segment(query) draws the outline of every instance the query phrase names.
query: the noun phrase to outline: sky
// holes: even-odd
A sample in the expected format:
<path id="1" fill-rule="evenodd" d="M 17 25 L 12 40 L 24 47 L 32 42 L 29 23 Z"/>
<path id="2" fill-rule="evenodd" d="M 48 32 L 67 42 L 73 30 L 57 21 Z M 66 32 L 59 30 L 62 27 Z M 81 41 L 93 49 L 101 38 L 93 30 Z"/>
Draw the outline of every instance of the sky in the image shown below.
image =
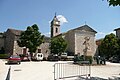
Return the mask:
<path id="1" fill-rule="evenodd" d="M 114 7 L 109 5 L 107 1 L 108 0 L 0 0 L 0 32 L 4 32 L 9 28 L 21 30 L 27 30 L 25 29 L 29 26 L 33 26 L 31 25 L 36 24 L 39 26 L 39 31 L 43 34 L 47 36 L 49 36 L 50 30 L 50 22 L 53 18 L 56 12 L 57 17 L 61 22 L 61 33 L 64 32 L 68 31 L 68 30 L 76 28 L 86 24 L 88 25 L 96 31 L 97 31 L 96 38 L 97 39 L 104 38 L 104 36 L 111 33 L 115 33 L 114 30 L 115 29 L 120 27 L 120 7 L 118 6 Z"/>

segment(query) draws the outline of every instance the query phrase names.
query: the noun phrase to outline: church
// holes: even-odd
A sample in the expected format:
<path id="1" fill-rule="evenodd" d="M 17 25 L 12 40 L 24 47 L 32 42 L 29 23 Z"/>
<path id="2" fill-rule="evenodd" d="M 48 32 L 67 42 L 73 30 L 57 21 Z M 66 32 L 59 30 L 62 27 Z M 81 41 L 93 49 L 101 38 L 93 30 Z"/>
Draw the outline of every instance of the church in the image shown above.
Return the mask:
<path id="1" fill-rule="evenodd" d="M 66 40 L 68 44 L 66 52 L 70 55 L 72 55 L 72 56 L 76 54 L 82 55 L 93 56 L 95 55 L 96 50 L 95 35 L 97 32 L 90 27 L 91 26 L 85 25 L 81 26 L 74 29 L 72 29 L 64 33 L 60 33 L 60 21 L 57 19 L 56 14 L 51 22 L 51 35 L 50 37 L 46 37 L 45 35 L 45 42 L 41 44 L 38 48 L 39 49 L 35 52 L 39 52 L 39 51 L 43 53 L 44 58 L 47 58 L 50 53 L 49 47 L 50 43 L 50 38 L 57 36 L 61 36 Z M 20 35 L 22 31 L 21 30 L 9 29 L 5 32 L 0 34 L 0 48 L 4 47 L 5 53 L 12 55 L 17 53 L 18 54 L 24 54 L 28 53 L 28 49 L 24 47 L 19 47 L 17 43 L 17 39 L 18 40 Z"/>
<path id="2" fill-rule="evenodd" d="M 85 25 L 78 27 L 74 29 L 72 29 L 64 33 L 60 33 L 60 21 L 57 19 L 56 14 L 51 22 L 51 38 L 57 36 L 61 36 L 67 41 L 68 45 L 66 52 L 70 55 L 74 55 L 76 54 L 90 56 L 94 56 L 96 52 L 96 46 L 95 39 L 95 35 L 97 32 L 87 25 Z"/>

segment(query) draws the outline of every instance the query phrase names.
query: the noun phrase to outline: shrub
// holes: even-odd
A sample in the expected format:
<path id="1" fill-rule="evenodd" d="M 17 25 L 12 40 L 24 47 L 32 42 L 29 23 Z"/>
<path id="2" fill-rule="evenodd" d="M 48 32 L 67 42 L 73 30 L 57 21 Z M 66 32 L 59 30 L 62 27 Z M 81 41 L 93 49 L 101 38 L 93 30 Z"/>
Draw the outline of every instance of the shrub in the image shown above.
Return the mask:
<path id="1" fill-rule="evenodd" d="M 75 55 L 74 58 L 74 62 L 83 61 L 84 59 L 84 57 L 82 56 Z"/>
<path id="2" fill-rule="evenodd" d="M 89 62 L 91 65 L 93 61 L 93 57 L 91 56 L 85 56 L 85 60 L 83 55 L 79 56 L 77 54 L 74 58 L 74 62 L 85 61 L 89 61 Z"/>
<path id="3" fill-rule="evenodd" d="M 8 54 L 0 54 L 0 59 L 6 59 L 10 56 Z"/>
<path id="4" fill-rule="evenodd" d="M 91 56 L 85 56 L 85 59 L 90 62 L 91 65 L 93 61 L 93 57 Z"/>

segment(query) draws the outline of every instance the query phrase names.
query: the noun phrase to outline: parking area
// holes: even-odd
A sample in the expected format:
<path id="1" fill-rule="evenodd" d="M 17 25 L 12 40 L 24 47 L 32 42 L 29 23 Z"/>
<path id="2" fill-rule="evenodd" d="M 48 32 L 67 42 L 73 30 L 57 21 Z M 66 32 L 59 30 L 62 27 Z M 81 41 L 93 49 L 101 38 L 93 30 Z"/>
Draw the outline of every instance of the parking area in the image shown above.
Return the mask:
<path id="1" fill-rule="evenodd" d="M 11 66 L 11 70 L 10 77 L 11 80 L 54 80 L 54 64 L 57 63 L 71 63 L 66 61 L 50 62 L 46 61 L 34 62 L 30 61 L 32 62 L 23 62 L 19 65 L 15 64 L 9 65 L 4 64 L 6 63 L 6 60 L 1 60 L 0 58 L 0 80 L 5 80 L 8 72 L 9 67 Z M 108 77 L 120 77 L 120 64 L 112 63 L 107 62 L 107 65 L 97 66 L 91 66 L 91 76 L 93 77 L 97 77 L 101 78 L 108 79 Z M 73 68 L 72 70 L 74 70 Z"/>

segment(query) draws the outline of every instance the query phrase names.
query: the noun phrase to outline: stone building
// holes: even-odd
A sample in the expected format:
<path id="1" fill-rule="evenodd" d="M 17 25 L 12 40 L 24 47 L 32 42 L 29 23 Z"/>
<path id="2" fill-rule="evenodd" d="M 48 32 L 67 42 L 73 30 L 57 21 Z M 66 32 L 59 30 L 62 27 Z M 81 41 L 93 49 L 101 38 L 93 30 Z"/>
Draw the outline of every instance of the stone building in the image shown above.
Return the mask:
<path id="1" fill-rule="evenodd" d="M 51 27 L 50 25 L 51 29 L 51 37 L 52 37 L 56 36 L 60 34 L 60 21 L 57 19 L 56 14 L 51 22 Z"/>
<path id="2" fill-rule="evenodd" d="M 51 23 L 51 37 L 60 36 L 62 35 L 67 42 L 68 43 L 67 52 L 73 55 L 77 54 L 84 55 L 86 52 L 87 54 L 85 55 L 90 56 L 94 56 L 94 55 L 96 51 L 95 36 L 95 35 L 97 32 L 87 25 L 84 25 L 74 29 L 68 31 L 64 33 L 60 33 L 60 23 L 56 16 L 57 15 L 55 15 Z"/>
<path id="3" fill-rule="evenodd" d="M 17 40 L 18 40 L 20 35 L 22 31 L 13 29 L 7 29 L 7 30 L 4 34 L 4 43 L 5 53 L 14 54 L 19 53 L 17 54 L 22 54 L 22 48 L 20 48 L 17 44 Z"/>
<path id="4" fill-rule="evenodd" d="M 65 34 L 65 39 L 67 40 L 68 44 L 68 46 L 67 51 L 72 53 L 77 54 L 84 55 L 86 50 L 86 55 L 89 56 L 94 56 L 94 55 L 96 51 L 95 36 L 96 33 L 98 33 L 87 25 L 82 25 L 84 26 L 81 26 L 77 28 L 73 29 L 69 31 Z"/>
<path id="5" fill-rule="evenodd" d="M 0 47 L 4 47 L 5 51 L 5 53 L 7 53 L 11 55 L 22 54 L 27 54 L 28 53 L 28 49 L 25 47 L 19 47 L 17 43 L 17 40 L 19 40 L 20 35 L 22 31 L 21 30 L 9 29 L 7 31 L 0 36 L 0 42 L 1 46 Z M 36 52 L 42 52 L 45 58 L 46 57 L 47 57 L 50 51 L 49 50 L 49 42 L 50 38 L 49 37 L 45 37 L 45 42 L 41 44 L 38 48 Z"/>
<path id="6" fill-rule="evenodd" d="M 3 46 L 4 48 L 4 38 L 3 33 L 0 33 L 0 50 Z"/>
<path id="7" fill-rule="evenodd" d="M 116 38 L 117 36 L 119 40 L 120 38 L 120 28 L 115 29 L 113 30 L 116 31 Z"/>

